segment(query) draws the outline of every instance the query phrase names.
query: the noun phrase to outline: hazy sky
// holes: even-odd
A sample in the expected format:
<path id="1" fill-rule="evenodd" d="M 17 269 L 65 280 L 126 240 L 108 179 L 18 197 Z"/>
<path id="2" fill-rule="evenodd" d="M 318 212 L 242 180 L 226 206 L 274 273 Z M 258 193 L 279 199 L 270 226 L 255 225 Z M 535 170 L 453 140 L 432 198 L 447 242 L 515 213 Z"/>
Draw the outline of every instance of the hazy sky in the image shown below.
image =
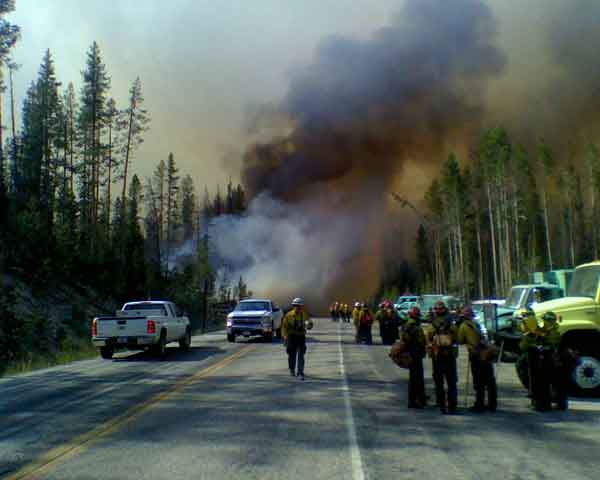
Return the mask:
<path id="1" fill-rule="evenodd" d="M 120 105 L 124 105 L 130 83 L 138 74 L 142 79 L 146 105 L 152 117 L 151 129 L 134 165 L 135 172 L 148 175 L 160 159 L 173 150 L 182 173 L 191 173 L 200 189 L 206 184 L 212 189 L 216 182 L 224 182 L 231 174 L 236 181 L 237 170 L 223 168 L 222 158 L 227 151 L 243 149 L 243 113 L 252 106 L 279 99 L 285 91 L 291 68 L 309 63 L 316 45 L 323 37 L 333 34 L 367 36 L 375 29 L 384 25 L 402 2 L 398 0 L 232 0 L 224 1 L 202 0 L 16 0 L 16 10 L 9 19 L 22 28 L 22 38 L 14 52 L 15 60 L 23 66 L 16 75 L 15 82 L 18 110 L 28 84 L 35 78 L 45 49 L 50 48 L 55 60 L 59 80 L 66 84 L 72 80 L 79 91 L 86 51 L 94 40 L 99 43 L 112 81 L 112 94 Z"/>

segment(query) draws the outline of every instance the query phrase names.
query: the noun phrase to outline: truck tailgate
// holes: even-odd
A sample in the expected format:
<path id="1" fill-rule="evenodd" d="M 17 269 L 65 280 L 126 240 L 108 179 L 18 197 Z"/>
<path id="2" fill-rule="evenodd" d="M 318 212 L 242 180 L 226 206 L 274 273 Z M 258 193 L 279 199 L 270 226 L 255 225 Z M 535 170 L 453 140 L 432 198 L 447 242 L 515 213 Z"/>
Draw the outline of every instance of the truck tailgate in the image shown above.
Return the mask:
<path id="1" fill-rule="evenodd" d="M 147 334 L 147 317 L 143 316 L 138 317 L 101 317 L 97 318 L 97 337 L 124 337 L 143 336 Z"/>

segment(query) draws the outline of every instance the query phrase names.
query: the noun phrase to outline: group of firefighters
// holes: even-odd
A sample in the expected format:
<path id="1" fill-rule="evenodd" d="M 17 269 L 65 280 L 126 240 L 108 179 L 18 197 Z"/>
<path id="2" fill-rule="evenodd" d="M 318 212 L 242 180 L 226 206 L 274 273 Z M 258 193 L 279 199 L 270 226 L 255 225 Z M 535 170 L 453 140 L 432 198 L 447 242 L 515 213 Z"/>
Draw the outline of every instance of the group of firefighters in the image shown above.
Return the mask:
<path id="1" fill-rule="evenodd" d="M 350 322 L 352 311 L 349 305 L 344 303 L 336 302 L 330 306 L 330 316 L 333 321 L 340 321 L 348 323 Z"/>
<path id="2" fill-rule="evenodd" d="M 356 302 L 350 314 L 354 324 L 356 343 L 372 344 L 372 325 L 377 320 L 382 343 L 399 347 L 410 359 L 407 365 L 409 371 L 408 408 L 422 409 L 428 404 L 425 386 L 423 362 L 427 356 L 431 357 L 436 404 L 444 414 L 456 414 L 458 406 L 458 376 L 457 361 L 460 345 L 466 345 L 475 394 L 475 402 L 468 410 L 473 413 L 496 412 L 498 404 L 495 365 L 502 351 L 490 344 L 483 333 L 472 308 L 467 305 L 451 313 L 443 301 L 436 302 L 430 312 L 426 329 L 422 324 L 423 316 L 418 306 L 408 310 L 408 320 L 401 319 L 390 301 L 383 301 L 374 316 L 366 303 Z M 567 390 L 570 352 L 559 351 L 560 338 L 556 314 L 549 312 L 543 316 L 543 326 L 538 326 L 532 310 L 520 312 L 523 319 L 520 364 L 526 369 L 532 406 L 539 411 L 551 410 L 553 401 L 560 411 L 568 408 Z M 332 320 L 348 321 L 346 304 L 334 303 L 330 310 Z"/>

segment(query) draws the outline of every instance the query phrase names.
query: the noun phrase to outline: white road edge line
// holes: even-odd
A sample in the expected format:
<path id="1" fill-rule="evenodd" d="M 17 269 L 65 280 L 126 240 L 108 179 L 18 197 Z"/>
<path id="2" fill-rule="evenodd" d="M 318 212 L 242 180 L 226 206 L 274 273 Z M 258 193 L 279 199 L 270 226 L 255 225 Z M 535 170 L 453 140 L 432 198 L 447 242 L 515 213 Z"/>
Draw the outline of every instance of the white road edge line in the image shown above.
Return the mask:
<path id="1" fill-rule="evenodd" d="M 353 480 L 365 480 L 366 477 L 360 450 L 358 443 L 356 430 L 350 396 L 350 391 L 345 369 L 344 358 L 342 346 L 341 323 L 338 326 L 338 339 L 340 370 L 342 381 L 342 390 L 344 401 L 346 417 L 346 424 L 349 441 Z"/>

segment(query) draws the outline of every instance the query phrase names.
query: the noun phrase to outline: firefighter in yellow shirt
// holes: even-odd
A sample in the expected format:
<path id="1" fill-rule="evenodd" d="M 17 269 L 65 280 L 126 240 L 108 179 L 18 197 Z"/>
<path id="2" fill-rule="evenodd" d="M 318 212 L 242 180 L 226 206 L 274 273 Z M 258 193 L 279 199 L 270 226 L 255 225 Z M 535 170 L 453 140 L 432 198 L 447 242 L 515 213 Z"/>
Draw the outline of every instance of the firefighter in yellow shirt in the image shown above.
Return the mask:
<path id="1" fill-rule="evenodd" d="M 297 376 L 304 381 L 304 373 L 306 346 L 306 331 L 313 328 L 313 323 L 304 307 L 304 301 L 300 298 L 295 298 L 292 303 L 293 309 L 286 314 L 282 323 L 282 335 L 288 356 L 288 367 L 292 376 Z"/>

